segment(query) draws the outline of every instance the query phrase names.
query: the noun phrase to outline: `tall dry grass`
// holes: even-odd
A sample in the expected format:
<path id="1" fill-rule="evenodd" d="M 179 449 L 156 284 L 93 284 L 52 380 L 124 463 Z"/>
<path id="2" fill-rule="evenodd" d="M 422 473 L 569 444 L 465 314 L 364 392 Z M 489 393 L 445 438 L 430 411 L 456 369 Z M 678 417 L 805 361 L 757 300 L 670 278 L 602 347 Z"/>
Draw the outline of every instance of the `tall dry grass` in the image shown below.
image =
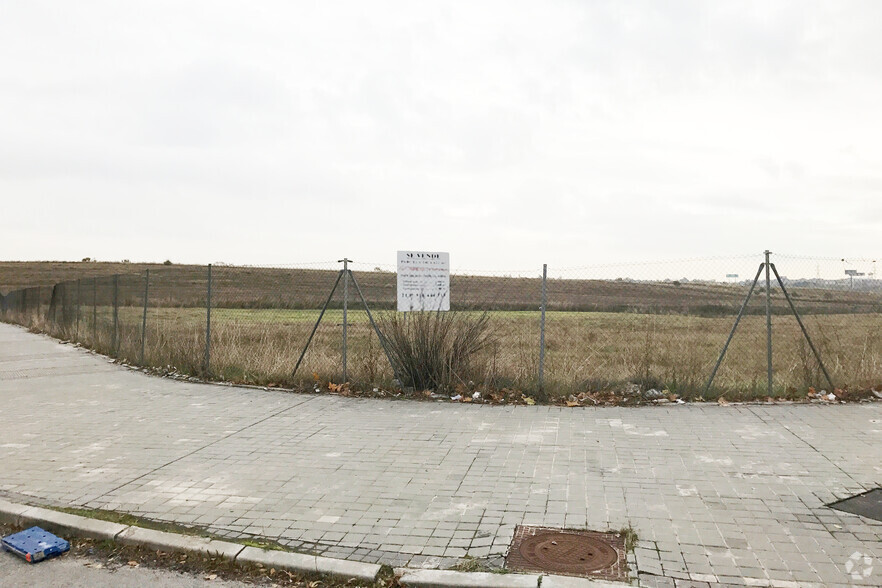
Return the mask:
<path id="1" fill-rule="evenodd" d="M 552 399 L 583 391 L 622 390 L 631 387 L 666 389 L 685 398 L 725 396 L 730 399 L 766 397 L 765 317 L 745 316 L 708 395 L 703 389 L 732 324 L 732 318 L 622 313 L 550 312 L 546 329 L 545 388 Z M 319 311 L 285 316 L 262 310 L 219 311 L 213 318 L 210 373 L 204 371 L 205 337 L 204 310 L 179 308 L 149 309 L 143 363 L 148 366 L 169 367 L 183 373 L 242 383 L 310 388 L 316 383 L 341 382 L 341 325 L 337 316 L 323 321 L 295 379 L 291 374 Z M 497 389 L 505 387 L 532 393 L 537 392 L 539 323 L 535 312 L 462 313 L 481 328 L 476 336 L 481 345 L 468 345 L 451 330 L 441 337 L 457 359 L 439 363 L 438 343 L 420 342 L 409 329 L 419 327 L 431 333 L 443 326 L 413 318 L 410 328 L 397 313 L 380 311 L 377 318 L 391 342 L 400 337 L 399 367 L 408 374 L 404 384 L 419 388 L 451 389 L 451 382 L 474 382 L 475 388 Z M 882 387 L 882 314 L 824 314 L 803 317 L 836 387 Z M 139 364 L 141 308 L 119 308 L 118 349 L 113 348 L 112 313 L 109 307 L 98 307 L 93 324 L 92 308 L 84 307 L 77 330 L 72 323 L 57 325 L 35 312 L 20 316 L 8 312 L 4 318 Z M 793 317 L 773 316 L 774 395 L 801 396 L 808 387 L 829 388 Z M 348 378 L 354 388 L 392 387 L 394 376 L 382 348 L 363 313 L 350 312 Z"/>
<path id="2" fill-rule="evenodd" d="M 480 377 L 475 370 L 475 358 L 486 349 L 492 346 L 496 336 L 490 327 L 488 313 L 472 313 L 424 311 L 404 313 L 386 313 L 380 316 L 379 328 L 384 337 L 393 367 L 403 386 L 419 390 L 433 390 L 451 392 L 458 387 L 474 387 L 473 380 Z"/>

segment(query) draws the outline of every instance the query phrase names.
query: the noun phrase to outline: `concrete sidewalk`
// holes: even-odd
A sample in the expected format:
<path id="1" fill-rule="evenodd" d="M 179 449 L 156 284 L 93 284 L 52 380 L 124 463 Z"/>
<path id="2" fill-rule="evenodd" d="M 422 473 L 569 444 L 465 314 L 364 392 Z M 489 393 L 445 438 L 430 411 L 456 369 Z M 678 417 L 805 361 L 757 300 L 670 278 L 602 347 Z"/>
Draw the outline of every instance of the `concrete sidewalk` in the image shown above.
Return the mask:
<path id="1" fill-rule="evenodd" d="M 639 536 L 635 571 L 644 586 L 674 586 L 676 580 L 759 586 L 882 586 L 882 523 L 826 508 L 824 504 L 882 485 L 882 405 L 684 406 L 632 408 L 499 407 L 313 396 L 162 380 L 110 364 L 106 358 L 0 323 L 0 495 L 37 504 L 79 506 L 123 511 L 158 520 L 199 525 L 224 537 L 264 537 L 330 557 L 414 567 L 447 568 L 466 555 L 502 561 L 517 523 L 604 530 L 633 525 Z M 865 578 L 866 555 L 875 569 Z"/>

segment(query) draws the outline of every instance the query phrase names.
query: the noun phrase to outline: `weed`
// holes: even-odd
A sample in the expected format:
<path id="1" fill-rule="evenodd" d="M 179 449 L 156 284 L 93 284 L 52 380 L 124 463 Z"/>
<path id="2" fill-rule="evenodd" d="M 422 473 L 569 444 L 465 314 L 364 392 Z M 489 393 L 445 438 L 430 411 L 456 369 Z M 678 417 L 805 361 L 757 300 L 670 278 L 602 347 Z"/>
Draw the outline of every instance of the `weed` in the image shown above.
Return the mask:
<path id="1" fill-rule="evenodd" d="M 639 538 L 637 533 L 630 522 L 619 530 L 619 535 L 623 538 L 626 552 L 633 552 L 638 542 Z"/>
<path id="2" fill-rule="evenodd" d="M 480 560 L 469 556 L 465 556 L 455 565 L 449 568 L 450 570 L 462 572 L 480 572 L 487 571 L 486 565 Z"/>
<path id="3" fill-rule="evenodd" d="M 449 570 L 463 572 L 481 572 L 499 574 L 508 574 L 512 572 L 508 569 L 492 565 L 485 559 L 480 559 L 467 555 L 454 565 L 448 568 Z"/>
<path id="4" fill-rule="evenodd" d="M 492 348 L 493 334 L 490 329 L 488 312 L 477 315 L 455 312 L 421 311 L 417 312 L 384 314 L 380 318 L 380 323 L 392 361 L 403 385 L 418 390 L 452 391 L 458 385 L 463 386 L 471 379 L 473 358 L 486 349 Z"/>

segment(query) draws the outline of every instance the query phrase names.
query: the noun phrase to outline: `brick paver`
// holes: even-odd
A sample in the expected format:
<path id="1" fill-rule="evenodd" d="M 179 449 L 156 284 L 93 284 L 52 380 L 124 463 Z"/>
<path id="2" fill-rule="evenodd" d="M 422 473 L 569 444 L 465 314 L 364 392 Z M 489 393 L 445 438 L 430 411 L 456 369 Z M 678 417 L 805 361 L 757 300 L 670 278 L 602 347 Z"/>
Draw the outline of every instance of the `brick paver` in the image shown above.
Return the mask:
<path id="1" fill-rule="evenodd" d="M 831 501 L 882 485 L 882 404 L 743 406 L 694 405 L 635 408 L 502 407 L 312 396 L 163 380 L 112 365 L 104 358 L 7 325 L 0 325 L 0 494 L 33 502 L 120 510 L 155 519 L 198 525 L 226 537 L 265 537 L 330 556 L 395 565 L 447 567 L 466 555 L 501 562 L 517 524 L 608 530 L 632 524 L 641 539 L 634 555 L 641 584 L 648 586 L 837 586 L 882 584 L 882 523 L 824 507 Z M 863 579 L 864 558 L 845 568 L 855 552 L 873 558 L 875 571 Z"/>

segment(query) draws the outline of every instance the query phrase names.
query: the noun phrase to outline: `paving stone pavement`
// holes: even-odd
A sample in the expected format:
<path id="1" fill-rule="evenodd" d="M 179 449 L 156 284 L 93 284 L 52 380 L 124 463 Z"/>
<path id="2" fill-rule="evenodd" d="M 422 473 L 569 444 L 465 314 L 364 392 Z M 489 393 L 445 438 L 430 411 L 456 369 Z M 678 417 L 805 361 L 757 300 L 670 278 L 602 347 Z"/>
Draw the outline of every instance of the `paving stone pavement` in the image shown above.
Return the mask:
<path id="1" fill-rule="evenodd" d="M 635 408 L 501 407 L 315 396 L 164 380 L 114 365 L 103 357 L 0 323 L 0 495 L 33 503 L 119 510 L 159 520 L 198 525 L 225 537 L 264 537 L 327 556 L 399 566 L 446 568 L 468 555 L 501 563 L 517 524 L 608 530 L 632 525 L 640 537 L 631 571 L 645 587 L 724 586 L 882 586 L 882 522 L 831 510 L 824 504 L 882 485 L 882 403 L 829 406 L 805 405 L 693 405 Z"/>

